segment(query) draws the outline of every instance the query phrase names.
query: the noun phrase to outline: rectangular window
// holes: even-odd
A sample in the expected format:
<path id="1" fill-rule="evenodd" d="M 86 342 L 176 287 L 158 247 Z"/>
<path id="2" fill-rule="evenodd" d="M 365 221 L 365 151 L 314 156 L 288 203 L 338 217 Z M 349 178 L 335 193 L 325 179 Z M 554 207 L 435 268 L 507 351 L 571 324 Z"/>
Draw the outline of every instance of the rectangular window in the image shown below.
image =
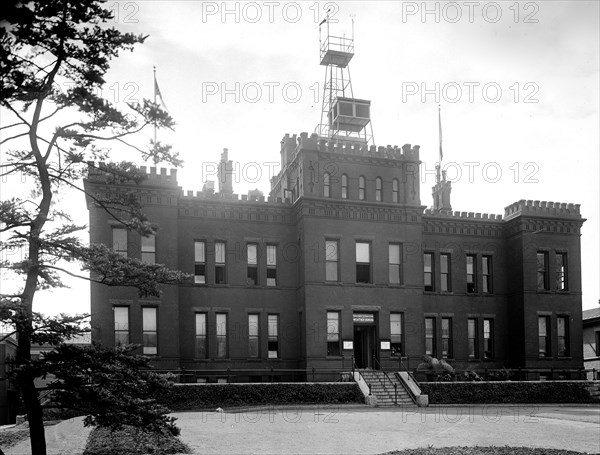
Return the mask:
<path id="1" fill-rule="evenodd" d="M 267 286 L 277 286 L 277 245 L 267 245 Z"/>
<path id="2" fill-rule="evenodd" d="M 259 314 L 249 314 L 248 317 L 249 348 L 249 354 L 248 354 L 250 358 L 259 358 Z"/>
<path id="3" fill-rule="evenodd" d="M 425 354 L 436 358 L 435 333 L 435 318 L 431 318 L 427 317 L 429 318 L 425 318 Z"/>
<path id="4" fill-rule="evenodd" d="M 479 356 L 478 328 L 477 319 L 470 318 L 468 320 L 468 358 L 472 359 L 480 357 Z"/>
<path id="5" fill-rule="evenodd" d="M 389 244 L 389 284 L 401 284 L 402 282 L 401 276 L 402 245 L 398 244 Z"/>
<path id="6" fill-rule="evenodd" d="M 370 252 L 370 244 L 363 242 L 356 242 L 356 283 L 371 283 L 371 275 Z"/>
<path id="7" fill-rule="evenodd" d="M 365 178 L 364 176 L 360 176 L 359 179 L 359 200 L 365 200 L 366 194 L 365 182 Z"/>
<path id="8" fill-rule="evenodd" d="M 113 307 L 114 321 L 114 341 L 115 345 L 128 344 L 129 342 L 129 308 L 120 306 Z"/>
<path id="9" fill-rule="evenodd" d="M 494 344 L 494 323 L 493 319 L 483 319 L 483 330 L 484 352 L 484 359 L 495 359 Z"/>
<path id="10" fill-rule="evenodd" d="M 467 293 L 477 293 L 476 278 L 476 255 L 466 255 L 466 273 Z"/>
<path id="11" fill-rule="evenodd" d="M 151 235 L 147 236 L 142 236 L 141 241 L 142 241 L 141 250 L 141 258 L 142 262 L 155 265 L 156 260 L 155 235 Z"/>
<path id="12" fill-rule="evenodd" d="M 537 252 L 536 259 L 537 257 L 537 290 L 549 290 L 548 275 L 548 252 Z"/>
<path id="13" fill-rule="evenodd" d="M 434 287 L 433 274 L 434 266 L 433 253 L 427 252 L 424 255 L 424 291 L 434 291 Z"/>
<path id="14" fill-rule="evenodd" d="M 347 199 L 348 197 L 348 178 L 346 174 L 343 174 L 341 178 L 341 183 L 342 197 L 343 199 Z"/>
<path id="15" fill-rule="evenodd" d="M 216 354 L 217 358 L 227 358 L 228 354 L 227 324 L 227 313 L 216 313 L 216 332 L 217 352 Z"/>
<path id="16" fill-rule="evenodd" d="M 570 355 L 569 336 L 569 318 L 566 316 L 558 316 L 557 319 L 557 355 L 560 357 L 567 357 Z"/>
<path id="17" fill-rule="evenodd" d="M 492 256 L 482 256 L 482 282 L 483 290 L 482 288 L 483 293 L 492 293 Z"/>
<path id="18" fill-rule="evenodd" d="M 143 354 L 148 355 L 157 355 L 157 308 L 153 307 L 142 307 L 142 324 L 143 346 Z"/>
<path id="19" fill-rule="evenodd" d="M 442 253 L 440 256 L 440 292 L 451 292 L 450 270 L 451 264 L 451 259 L 450 254 L 446 253 Z"/>
<path id="20" fill-rule="evenodd" d="M 567 253 L 556 253 L 556 289 L 560 291 L 564 291 L 568 290 L 567 281 Z"/>
<path id="21" fill-rule="evenodd" d="M 278 334 L 279 328 L 279 315 L 274 314 L 270 314 L 268 317 L 268 358 L 279 358 L 279 338 Z"/>
<path id="22" fill-rule="evenodd" d="M 549 317 L 547 316 L 540 316 L 538 319 L 538 328 L 539 350 L 539 357 L 550 357 L 550 339 L 549 328 L 550 330 Z"/>
<path id="23" fill-rule="evenodd" d="M 257 259 L 258 249 L 257 244 L 247 244 L 247 285 L 258 285 L 258 257 Z"/>
<path id="24" fill-rule="evenodd" d="M 327 312 L 327 356 L 340 356 L 340 325 L 339 327 L 340 319 L 340 312 Z"/>
<path id="25" fill-rule="evenodd" d="M 215 242 L 215 284 L 226 284 L 226 244 L 223 242 Z"/>
<path id="26" fill-rule="evenodd" d="M 390 313 L 390 326 L 391 356 L 400 356 L 404 354 L 403 331 L 403 313 Z"/>
<path id="27" fill-rule="evenodd" d="M 393 180 L 392 189 L 392 202 L 396 203 L 399 202 L 399 183 L 397 179 L 395 179 Z"/>
<path id="28" fill-rule="evenodd" d="M 127 230 L 123 228 L 113 228 L 112 230 L 113 250 L 122 256 L 127 257 L 128 255 L 127 232 Z"/>
<path id="29" fill-rule="evenodd" d="M 207 317 L 206 313 L 195 313 L 195 354 L 196 358 L 206 358 L 208 353 L 207 346 Z"/>
<path id="30" fill-rule="evenodd" d="M 598 332 L 595 332 L 595 343 L 596 341 L 595 350 L 596 356 L 599 356 L 600 358 L 600 331 L 596 331 Z"/>
<path id="31" fill-rule="evenodd" d="M 452 322 L 452 318 L 442 318 L 441 322 L 442 324 L 442 359 L 453 358 L 453 345 Z"/>
<path id="32" fill-rule="evenodd" d="M 339 256 L 338 252 L 339 248 L 339 242 L 332 240 L 328 240 L 325 242 L 326 250 L 325 254 L 326 258 L 326 281 L 339 281 L 338 274 L 338 266 Z"/>
<path id="33" fill-rule="evenodd" d="M 206 284 L 206 242 L 202 241 L 194 241 L 194 283 L 199 284 Z"/>

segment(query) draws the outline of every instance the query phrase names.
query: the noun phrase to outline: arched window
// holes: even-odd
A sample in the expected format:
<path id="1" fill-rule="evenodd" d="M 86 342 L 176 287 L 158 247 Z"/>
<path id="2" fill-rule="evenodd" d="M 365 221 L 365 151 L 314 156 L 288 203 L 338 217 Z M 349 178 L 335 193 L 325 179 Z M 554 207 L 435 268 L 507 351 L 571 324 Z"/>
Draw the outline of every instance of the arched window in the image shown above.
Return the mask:
<path id="1" fill-rule="evenodd" d="M 392 191 L 392 201 L 396 203 L 399 202 L 399 184 L 397 179 L 395 179 L 393 180 Z"/>
<path id="2" fill-rule="evenodd" d="M 365 178 L 364 176 L 360 176 L 359 179 L 359 200 L 365 200 L 366 195 L 365 186 Z"/>
<path id="3" fill-rule="evenodd" d="M 377 177 L 376 180 L 376 186 L 375 197 L 376 201 L 382 201 L 382 179 L 379 177 Z"/>
<path id="4" fill-rule="evenodd" d="M 343 199 L 347 199 L 348 197 L 348 178 L 346 174 L 343 174 L 341 178 L 341 194 Z"/>
<path id="5" fill-rule="evenodd" d="M 330 197 L 330 174 L 326 172 L 325 174 L 324 172 L 323 183 L 323 189 L 324 197 Z"/>

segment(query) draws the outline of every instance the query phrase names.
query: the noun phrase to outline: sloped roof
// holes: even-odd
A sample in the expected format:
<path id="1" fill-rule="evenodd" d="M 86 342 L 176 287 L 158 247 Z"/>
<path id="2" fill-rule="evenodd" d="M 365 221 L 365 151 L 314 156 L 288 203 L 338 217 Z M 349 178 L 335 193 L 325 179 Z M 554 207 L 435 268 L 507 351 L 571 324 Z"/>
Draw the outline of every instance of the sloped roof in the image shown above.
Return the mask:
<path id="1" fill-rule="evenodd" d="M 588 310 L 584 310 L 582 313 L 582 318 L 583 320 L 587 320 L 596 318 L 600 317 L 600 307 L 596 307 L 598 308 L 593 308 Z"/>

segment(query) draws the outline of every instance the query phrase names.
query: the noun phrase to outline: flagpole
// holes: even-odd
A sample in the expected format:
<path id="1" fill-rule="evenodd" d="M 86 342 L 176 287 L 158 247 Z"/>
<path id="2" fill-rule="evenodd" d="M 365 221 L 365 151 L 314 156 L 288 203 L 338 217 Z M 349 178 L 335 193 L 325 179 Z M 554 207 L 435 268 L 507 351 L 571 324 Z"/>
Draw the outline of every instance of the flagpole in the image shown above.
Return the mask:
<path id="1" fill-rule="evenodd" d="M 154 104 L 156 104 L 157 98 L 157 93 L 156 86 L 157 88 L 156 73 L 156 68 L 157 67 L 153 66 L 154 87 L 154 96 L 153 100 Z M 156 145 L 157 133 L 157 127 L 156 120 L 154 120 L 154 142 Z"/>
<path id="2" fill-rule="evenodd" d="M 440 172 L 441 165 L 443 157 L 442 146 L 442 135 L 441 112 L 441 106 L 442 105 L 438 104 L 438 110 L 439 132 L 439 160 L 436 166 L 436 183 L 439 183 L 441 179 Z"/>

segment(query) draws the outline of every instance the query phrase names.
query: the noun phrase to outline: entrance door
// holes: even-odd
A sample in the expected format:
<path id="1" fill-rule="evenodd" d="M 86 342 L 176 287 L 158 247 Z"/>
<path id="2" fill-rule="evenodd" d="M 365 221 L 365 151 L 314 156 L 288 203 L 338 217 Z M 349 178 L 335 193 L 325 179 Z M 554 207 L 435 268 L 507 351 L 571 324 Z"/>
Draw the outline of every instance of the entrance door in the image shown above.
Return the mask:
<path id="1" fill-rule="evenodd" d="M 354 325 L 354 355 L 356 364 L 358 368 L 373 368 L 373 355 L 376 355 L 375 330 L 375 326 L 366 326 Z"/>

